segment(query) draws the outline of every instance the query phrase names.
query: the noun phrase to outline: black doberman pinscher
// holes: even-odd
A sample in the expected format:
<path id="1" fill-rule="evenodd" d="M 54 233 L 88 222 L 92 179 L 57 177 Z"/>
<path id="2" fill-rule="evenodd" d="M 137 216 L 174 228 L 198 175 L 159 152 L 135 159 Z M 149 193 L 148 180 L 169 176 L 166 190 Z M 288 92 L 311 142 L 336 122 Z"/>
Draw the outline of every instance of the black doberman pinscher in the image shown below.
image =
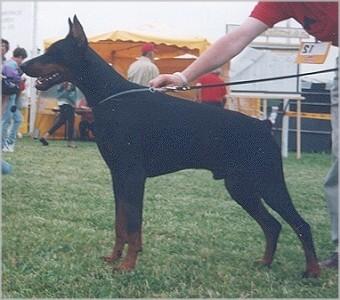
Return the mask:
<path id="1" fill-rule="evenodd" d="M 284 219 L 293 229 L 302 243 L 306 260 L 305 277 L 319 277 L 320 271 L 314 248 L 310 227 L 298 213 L 294 207 L 287 189 L 284 178 L 280 150 L 273 138 L 268 121 L 261 121 L 233 111 L 226 110 L 173 97 L 157 91 L 153 93 L 146 88 L 127 81 L 115 71 L 89 47 L 86 36 L 76 16 L 68 22 L 70 29 L 66 38 L 56 42 L 47 49 L 46 53 L 28 61 L 21 66 L 23 70 L 28 76 L 37 77 L 36 88 L 40 90 L 46 90 L 56 84 L 66 81 L 70 81 L 80 88 L 93 111 L 96 127 L 96 141 L 100 152 L 111 172 L 115 199 L 116 213 L 115 224 L 116 238 L 111 256 L 104 257 L 107 262 L 116 261 L 121 257 L 125 244 L 129 245 L 123 262 L 119 265 L 118 270 L 132 270 L 135 266 L 138 254 L 142 247 L 142 215 L 144 190 L 146 178 L 186 169 L 206 169 L 212 172 L 214 179 L 224 179 L 225 186 L 234 200 L 242 206 L 257 222 L 263 229 L 266 240 L 266 247 L 261 263 L 269 266 L 272 262 L 281 228 L 280 223 L 270 214 L 262 203 L 262 199 Z"/>

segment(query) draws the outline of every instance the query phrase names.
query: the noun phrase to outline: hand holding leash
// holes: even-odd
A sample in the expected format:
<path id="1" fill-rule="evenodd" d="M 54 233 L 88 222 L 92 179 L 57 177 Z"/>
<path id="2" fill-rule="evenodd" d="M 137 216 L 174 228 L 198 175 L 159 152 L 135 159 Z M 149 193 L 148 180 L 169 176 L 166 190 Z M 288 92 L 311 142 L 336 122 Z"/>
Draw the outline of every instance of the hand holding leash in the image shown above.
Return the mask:
<path id="1" fill-rule="evenodd" d="M 158 76 L 154 79 L 149 82 L 150 87 L 156 88 L 171 87 L 175 86 L 176 87 L 181 87 L 187 85 L 188 85 L 188 83 L 185 77 L 182 73 L 178 72 L 176 72 L 172 74 L 163 74 Z"/>

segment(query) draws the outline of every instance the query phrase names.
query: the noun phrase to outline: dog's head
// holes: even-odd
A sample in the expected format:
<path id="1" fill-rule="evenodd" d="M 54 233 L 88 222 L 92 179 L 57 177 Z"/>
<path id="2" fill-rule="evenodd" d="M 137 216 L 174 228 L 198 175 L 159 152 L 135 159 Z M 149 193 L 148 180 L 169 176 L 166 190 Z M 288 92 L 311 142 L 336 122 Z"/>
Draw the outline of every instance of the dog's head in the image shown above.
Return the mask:
<path id="1" fill-rule="evenodd" d="M 44 54 L 30 60 L 21 65 L 23 72 L 29 76 L 38 78 L 36 82 L 36 88 L 39 90 L 46 90 L 57 84 L 67 81 L 74 82 L 75 79 L 71 70 L 75 70 L 83 58 L 88 45 L 87 39 L 81 24 L 75 15 L 72 22 L 69 18 L 69 33 L 65 38 L 54 43 L 48 48 Z"/>

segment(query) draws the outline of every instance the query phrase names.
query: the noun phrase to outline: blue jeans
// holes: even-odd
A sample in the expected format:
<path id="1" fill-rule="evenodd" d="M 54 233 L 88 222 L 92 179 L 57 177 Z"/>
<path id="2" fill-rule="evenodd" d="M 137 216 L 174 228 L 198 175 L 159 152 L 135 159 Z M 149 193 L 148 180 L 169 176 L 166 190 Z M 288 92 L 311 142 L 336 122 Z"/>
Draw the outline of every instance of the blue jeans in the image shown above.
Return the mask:
<path id="1" fill-rule="evenodd" d="M 6 145 L 7 144 L 15 144 L 16 140 L 17 133 L 21 125 L 23 118 L 21 111 L 17 108 L 15 112 L 11 112 L 11 107 L 15 105 L 16 96 L 15 94 L 9 96 L 8 102 L 2 115 L 1 125 L 2 131 L 2 146 Z M 11 125 L 11 123 L 13 119 L 13 123 L 9 130 L 9 126 Z"/>

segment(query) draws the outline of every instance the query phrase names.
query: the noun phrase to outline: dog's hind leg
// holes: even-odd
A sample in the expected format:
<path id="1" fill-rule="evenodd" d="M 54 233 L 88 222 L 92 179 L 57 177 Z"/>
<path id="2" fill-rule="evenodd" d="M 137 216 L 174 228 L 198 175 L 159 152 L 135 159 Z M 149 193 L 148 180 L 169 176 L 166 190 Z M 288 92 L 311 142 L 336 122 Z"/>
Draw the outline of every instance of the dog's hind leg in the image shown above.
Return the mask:
<path id="1" fill-rule="evenodd" d="M 270 266 L 273 260 L 274 255 L 276 250 L 277 242 L 281 229 L 281 225 L 267 210 L 262 203 L 259 195 L 255 191 L 249 180 L 249 183 L 245 182 L 244 178 L 240 179 L 237 175 L 232 177 L 225 180 L 225 185 L 230 194 L 233 199 L 245 209 L 248 213 L 261 227 L 264 233 L 266 240 L 266 245 L 264 254 L 263 258 L 258 261 L 261 265 Z"/>
<path id="2" fill-rule="evenodd" d="M 112 254 L 108 257 L 107 261 L 112 261 L 121 257 L 124 246 L 127 242 L 128 246 L 127 253 L 122 262 L 116 269 L 128 271 L 134 268 L 137 260 L 138 254 L 142 249 L 142 214 L 144 190 L 146 177 L 144 175 L 142 168 L 131 167 L 122 169 L 116 174 L 113 177 L 113 181 L 116 204 L 116 223 L 115 227 L 116 233 L 116 242 L 114 246 Z"/>
<path id="3" fill-rule="evenodd" d="M 306 270 L 303 275 L 305 277 L 318 277 L 320 274 L 320 267 L 319 267 L 316 255 L 311 231 L 309 224 L 302 218 L 296 210 L 292 202 L 284 181 L 283 177 L 280 177 L 280 180 L 278 181 L 267 183 L 265 187 L 261 193 L 265 202 L 281 216 L 293 229 L 297 235 L 301 242 L 304 250 L 306 261 Z"/>

